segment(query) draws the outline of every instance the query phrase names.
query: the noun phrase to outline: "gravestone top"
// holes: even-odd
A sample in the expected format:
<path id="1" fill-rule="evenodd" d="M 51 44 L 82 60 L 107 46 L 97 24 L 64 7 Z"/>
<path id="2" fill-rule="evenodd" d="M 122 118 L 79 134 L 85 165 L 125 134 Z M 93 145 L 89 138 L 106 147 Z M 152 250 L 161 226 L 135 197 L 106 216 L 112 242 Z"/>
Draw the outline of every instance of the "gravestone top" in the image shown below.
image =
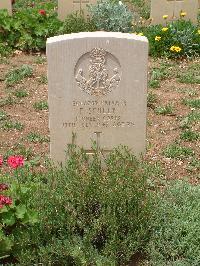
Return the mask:
<path id="1" fill-rule="evenodd" d="M 11 15 L 12 15 L 12 5 L 11 0 L 0 0 L 0 9 L 7 9 L 8 10 L 8 14 Z"/>
<path id="2" fill-rule="evenodd" d="M 161 24 L 165 25 L 167 21 L 171 21 L 176 20 L 180 18 L 180 13 L 185 11 L 186 15 L 187 16 L 182 17 L 182 19 L 189 20 L 196 24 L 197 23 L 198 5 L 198 0 L 151 0 L 151 14 L 152 24 Z M 168 15 L 167 19 L 163 20 L 163 15 Z"/>
<path id="3" fill-rule="evenodd" d="M 92 142 L 95 141 L 97 146 L 105 152 L 109 152 L 115 147 L 121 144 L 131 147 L 136 156 L 145 152 L 146 126 L 147 65 L 148 51 L 148 42 L 146 37 L 132 34 L 108 32 L 85 32 L 53 37 L 48 39 L 47 44 L 48 75 L 49 109 L 50 115 L 49 119 L 50 133 L 50 149 L 51 157 L 54 161 L 59 162 L 64 161 L 66 148 L 67 144 L 73 143 L 84 148 L 87 153 L 91 153 Z"/>
<path id="4" fill-rule="evenodd" d="M 75 12 L 83 12 L 86 17 L 88 14 L 87 9 L 87 5 L 92 4 L 96 4 L 97 0 L 58 0 L 58 16 L 60 20 L 64 20 L 66 17 L 68 15 Z"/>
<path id="5" fill-rule="evenodd" d="M 60 42 L 68 40 L 78 39 L 85 38 L 109 38 L 107 37 L 116 38 L 121 38 L 139 41 L 142 41 L 148 43 L 148 41 L 146 37 L 128 33 L 114 32 L 97 31 L 95 32 L 84 32 L 68 34 L 51 37 L 47 39 L 47 44 L 51 44 Z"/>

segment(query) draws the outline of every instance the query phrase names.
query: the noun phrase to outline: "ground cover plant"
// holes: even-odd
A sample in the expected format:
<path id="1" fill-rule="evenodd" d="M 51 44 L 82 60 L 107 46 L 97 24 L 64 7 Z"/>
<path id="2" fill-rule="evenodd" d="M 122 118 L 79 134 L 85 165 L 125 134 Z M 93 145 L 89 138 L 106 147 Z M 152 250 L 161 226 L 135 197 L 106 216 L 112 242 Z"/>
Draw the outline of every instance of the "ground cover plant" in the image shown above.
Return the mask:
<path id="1" fill-rule="evenodd" d="M 102 164 L 101 154 L 94 149 L 95 153 L 93 157 L 86 155 L 84 151 L 70 147 L 69 159 L 65 168 L 59 171 L 51 167 L 44 175 L 38 174 L 34 176 L 35 184 L 40 184 L 37 189 L 29 200 L 38 212 L 38 221 L 34 226 L 28 227 L 25 233 L 16 235 L 18 245 L 18 249 L 12 250 L 15 257 L 20 265 L 26 265 L 27 261 L 31 264 L 34 263 L 66 265 L 116 265 L 128 262 L 134 253 L 141 251 L 148 239 L 149 225 L 148 220 L 151 215 L 154 193 L 148 189 L 147 177 L 141 168 L 141 165 L 127 149 L 122 147 L 115 150 L 110 154 Z M 26 171 L 19 173 L 18 178 L 22 184 L 28 185 L 33 177 L 25 175 Z"/>
<path id="2" fill-rule="evenodd" d="M 98 153 L 91 161 L 81 150 L 74 150 L 65 169 L 57 171 L 48 164 L 49 143 L 47 89 L 45 43 L 48 36 L 64 33 L 96 30 L 98 25 L 77 14 L 69 15 L 63 23 L 58 21 L 54 9 L 56 1 L 46 1 L 46 3 L 19 0 L 14 4 L 14 16 L 10 17 L 2 11 L 0 18 L 0 102 L 0 264 L 5 265 L 49 264 L 56 265 L 153 265 L 200 265 L 199 233 L 199 211 L 200 149 L 199 70 L 199 27 L 182 20 L 163 26 L 149 26 L 145 28 L 139 23 L 130 30 L 149 37 L 150 48 L 148 87 L 147 140 L 147 151 L 142 161 L 138 163 L 132 155 L 125 150 L 115 150 L 106 161 L 107 171 L 101 165 Z M 148 14 L 148 1 L 132 0 L 137 9 L 133 13 Z M 32 23 L 25 24 L 21 20 L 27 21 L 30 15 Z M 177 179 L 185 182 L 172 182 Z M 30 52 L 37 51 L 37 53 L 25 53 L 23 51 Z M 14 170 L 11 166 L 19 166 Z M 119 6 L 119 1 L 113 1 Z"/>
<path id="3" fill-rule="evenodd" d="M 160 195 L 158 202 L 158 208 L 156 208 L 155 216 L 153 219 L 153 233 L 148 245 L 148 252 L 151 258 L 151 265 L 199 265 L 200 261 L 199 236 L 199 219 L 200 214 L 199 212 L 200 186 L 193 186 L 184 181 L 179 181 L 168 187 L 166 191 Z"/>

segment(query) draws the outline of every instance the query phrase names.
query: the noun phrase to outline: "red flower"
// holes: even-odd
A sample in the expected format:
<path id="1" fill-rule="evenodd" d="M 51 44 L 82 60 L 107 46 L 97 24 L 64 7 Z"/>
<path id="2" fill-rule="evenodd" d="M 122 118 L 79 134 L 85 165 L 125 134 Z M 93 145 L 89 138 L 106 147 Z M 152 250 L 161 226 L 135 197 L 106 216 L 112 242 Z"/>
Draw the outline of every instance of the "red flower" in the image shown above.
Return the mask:
<path id="1" fill-rule="evenodd" d="M 39 9 L 39 14 L 43 16 L 45 16 L 46 15 L 46 11 L 42 9 L 40 11 Z"/>
<path id="2" fill-rule="evenodd" d="M 0 157 L 0 168 L 3 164 L 3 159 L 4 158 Z"/>
<path id="3" fill-rule="evenodd" d="M 12 199 L 9 197 L 2 195 L 0 195 L 0 205 L 11 205 L 12 203 Z"/>
<path id="4" fill-rule="evenodd" d="M 1 183 L 0 186 L 0 191 L 6 190 L 10 187 L 6 184 Z"/>
<path id="5" fill-rule="evenodd" d="M 13 168 L 18 168 L 19 166 L 23 166 L 24 164 L 24 158 L 21 156 L 10 156 L 7 161 L 8 165 Z"/>

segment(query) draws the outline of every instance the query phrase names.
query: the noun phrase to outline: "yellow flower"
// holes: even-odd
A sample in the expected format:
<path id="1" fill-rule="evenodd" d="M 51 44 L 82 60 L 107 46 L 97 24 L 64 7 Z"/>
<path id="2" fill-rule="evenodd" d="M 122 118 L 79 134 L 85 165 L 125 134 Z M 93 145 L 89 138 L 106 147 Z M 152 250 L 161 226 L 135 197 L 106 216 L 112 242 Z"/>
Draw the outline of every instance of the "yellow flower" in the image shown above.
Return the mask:
<path id="1" fill-rule="evenodd" d="M 200 29 L 196 32 L 198 32 L 199 35 L 200 33 Z"/>
<path id="2" fill-rule="evenodd" d="M 176 52 L 180 52 L 182 49 L 181 48 L 177 46 L 175 49 Z"/>
<path id="3" fill-rule="evenodd" d="M 174 52 L 178 52 L 177 53 L 181 51 L 183 49 L 178 46 L 171 46 L 170 51 Z"/>
<path id="4" fill-rule="evenodd" d="M 169 29 L 166 27 L 165 27 L 161 29 L 163 30 L 161 31 L 165 32 Z"/>
<path id="5" fill-rule="evenodd" d="M 181 12 L 180 15 L 180 17 L 184 17 L 188 14 L 185 12 Z"/>
<path id="6" fill-rule="evenodd" d="M 144 34 L 141 32 L 136 35 L 140 36 L 143 36 Z"/>
<path id="7" fill-rule="evenodd" d="M 161 37 L 160 36 L 156 36 L 155 39 L 155 41 L 160 41 L 161 39 Z"/>
<path id="8" fill-rule="evenodd" d="M 168 17 L 168 15 L 163 15 L 163 19 L 167 19 Z"/>

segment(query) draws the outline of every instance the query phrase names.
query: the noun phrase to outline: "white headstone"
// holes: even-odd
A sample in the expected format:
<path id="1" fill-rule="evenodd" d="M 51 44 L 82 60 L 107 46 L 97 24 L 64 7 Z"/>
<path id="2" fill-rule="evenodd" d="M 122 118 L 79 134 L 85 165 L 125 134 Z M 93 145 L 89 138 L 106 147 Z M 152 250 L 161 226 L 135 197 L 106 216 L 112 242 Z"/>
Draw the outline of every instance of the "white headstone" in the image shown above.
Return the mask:
<path id="1" fill-rule="evenodd" d="M 7 9 L 8 10 L 8 14 L 11 15 L 12 15 L 12 5 L 11 0 L 0 0 L 0 9 Z"/>
<path id="2" fill-rule="evenodd" d="M 51 158 L 57 162 L 61 162 L 65 160 L 65 152 L 67 145 L 73 142 L 77 145 L 83 147 L 89 154 L 91 151 L 92 141 L 96 142 L 98 147 L 104 151 L 109 152 L 115 147 L 121 144 L 129 146 L 136 155 L 138 155 L 145 152 L 146 128 L 146 116 L 147 76 L 148 42 L 146 38 L 132 34 L 105 32 L 89 32 L 83 33 L 72 34 L 49 38 L 47 42 L 48 74 L 49 110 L 50 114 L 49 122 L 50 130 L 50 148 Z"/>
<path id="3" fill-rule="evenodd" d="M 87 11 L 87 5 L 92 4 L 96 4 L 97 0 L 58 0 L 58 17 L 60 20 L 64 20 L 66 17 L 68 15 L 75 12 L 83 12 L 85 16 L 86 15 L 88 14 Z"/>
<path id="4" fill-rule="evenodd" d="M 198 5 L 198 0 L 151 0 L 151 14 L 152 24 L 161 24 L 165 25 L 166 21 L 171 21 L 176 20 L 180 18 L 180 14 L 181 12 L 185 12 L 187 14 L 183 17 L 183 19 L 190 20 L 194 23 L 196 24 L 197 23 Z M 163 15 L 168 15 L 167 19 L 165 20 L 163 19 Z"/>

